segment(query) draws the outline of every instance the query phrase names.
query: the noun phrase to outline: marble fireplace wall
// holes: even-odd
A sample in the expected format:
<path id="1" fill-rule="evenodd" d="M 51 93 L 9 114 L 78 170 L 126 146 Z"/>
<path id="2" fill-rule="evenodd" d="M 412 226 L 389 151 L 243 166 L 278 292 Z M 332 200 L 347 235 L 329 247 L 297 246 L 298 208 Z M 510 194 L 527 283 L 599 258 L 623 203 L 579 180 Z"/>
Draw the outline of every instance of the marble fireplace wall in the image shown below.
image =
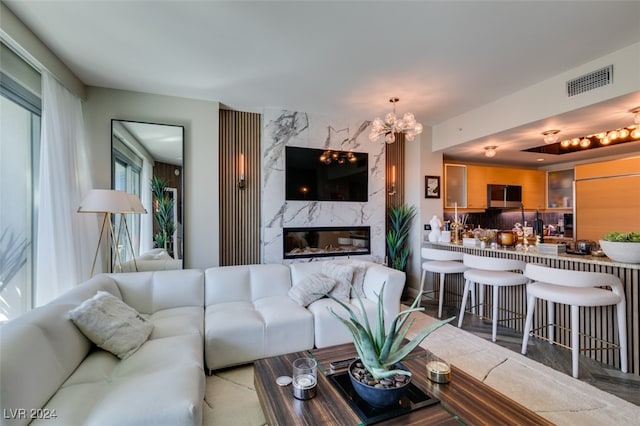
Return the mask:
<path id="1" fill-rule="evenodd" d="M 370 142 L 368 138 L 369 120 L 345 120 L 299 112 L 271 109 L 267 109 L 263 115 L 262 144 L 261 246 L 263 263 L 289 263 L 295 261 L 307 261 L 311 259 L 283 260 L 283 228 L 296 227 L 365 226 L 371 227 L 371 254 L 357 257 L 382 263 L 385 256 L 385 165 L 384 142 Z M 369 154 L 368 161 L 369 174 L 367 202 L 291 201 L 285 201 L 285 146 L 291 146 L 348 151 L 365 152 Z"/>

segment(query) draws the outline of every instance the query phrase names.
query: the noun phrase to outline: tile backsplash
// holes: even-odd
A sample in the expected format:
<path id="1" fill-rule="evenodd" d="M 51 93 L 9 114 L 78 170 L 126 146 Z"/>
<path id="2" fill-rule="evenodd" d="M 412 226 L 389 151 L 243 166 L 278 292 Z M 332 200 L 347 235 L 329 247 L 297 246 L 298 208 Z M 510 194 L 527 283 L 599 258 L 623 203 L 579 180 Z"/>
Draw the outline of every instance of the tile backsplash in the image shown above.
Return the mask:
<path id="1" fill-rule="evenodd" d="M 503 212 L 489 213 L 485 212 L 479 213 L 470 213 L 466 215 L 466 224 L 473 229 L 479 226 L 482 228 L 506 230 L 512 229 L 515 223 L 522 223 L 522 213 L 519 211 L 511 211 L 509 212 Z M 540 213 L 539 216 L 545 225 L 556 225 L 563 220 L 563 213 Z M 528 226 L 532 226 L 536 217 L 536 212 L 524 212 L 524 218 Z M 449 221 L 453 222 L 455 215 L 448 213 L 444 213 L 444 221 Z M 464 216 L 459 214 L 459 219 Z"/>

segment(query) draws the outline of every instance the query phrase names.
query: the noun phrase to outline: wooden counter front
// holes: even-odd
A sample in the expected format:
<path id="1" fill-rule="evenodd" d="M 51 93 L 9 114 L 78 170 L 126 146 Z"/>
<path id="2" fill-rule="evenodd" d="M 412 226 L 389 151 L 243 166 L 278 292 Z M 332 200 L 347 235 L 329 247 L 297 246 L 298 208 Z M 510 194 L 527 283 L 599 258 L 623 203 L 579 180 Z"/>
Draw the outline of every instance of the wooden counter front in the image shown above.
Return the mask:
<path id="1" fill-rule="evenodd" d="M 625 290 L 626 300 L 627 333 L 629 372 L 640 377 L 640 264 L 630 264 L 613 261 L 605 257 L 597 257 L 565 254 L 553 255 L 526 253 L 512 249 L 482 249 L 478 247 L 456 245 L 444 243 L 422 243 L 426 247 L 431 247 L 444 250 L 457 251 L 482 256 L 515 259 L 559 269 L 608 273 L 619 277 Z M 614 325 L 616 320 L 614 306 L 605 307 L 580 308 L 582 332 L 610 342 L 618 342 Z M 510 288 L 500 298 L 500 308 L 508 309 L 524 316 L 526 312 L 526 289 L 522 286 Z M 464 285 L 463 275 L 459 274 L 447 278 L 450 285 L 446 285 L 445 302 L 459 306 Z M 606 364 L 620 368 L 619 350 L 592 350 L 584 352 L 586 355 Z M 556 304 L 555 319 L 559 325 L 570 327 L 570 306 Z M 546 305 L 542 301 L 538 301 L 533 328 L 541 327 L 546 324 Z M 523 330 L 524 320 L 512 319 L 501 324 L 519 331 Z M 560 335 L 555 339 L 570 347 L 570 334 Z M 587 341 L 581 344 L 592 348 L 601 347 L 595 342 Z M 428 274 L 429 281 L 424 285 L 427 289 L 433 281 L 433 274 Z M 487 295 L 484 300 L 491 300 L 491 287 L 486 287 Z M 504 316 L 509 318 L 513 316 L 508 313 Z M 547 331 L 542 330 L 543 335 Z"/>

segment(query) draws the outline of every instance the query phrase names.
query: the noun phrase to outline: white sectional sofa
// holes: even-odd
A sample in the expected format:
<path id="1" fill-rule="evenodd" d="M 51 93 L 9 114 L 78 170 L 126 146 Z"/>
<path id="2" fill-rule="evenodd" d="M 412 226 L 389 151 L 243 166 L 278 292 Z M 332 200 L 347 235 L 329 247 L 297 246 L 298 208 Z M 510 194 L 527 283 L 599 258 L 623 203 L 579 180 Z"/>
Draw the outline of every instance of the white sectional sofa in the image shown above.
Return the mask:
<path id="1" fill-rule="evenodd" d="M 352 341 L 343 326 L 328 313 L 327 307 L 344 312 L 335 301 L 323 298 L 303 307 L 289 296 L 290 290 L 311 275 L 322 272 L 326 262 L 309 262 L 289 265 L 275 264 L 220 267 L 198 270 L 181 270 L 98 275 L 52 301 L 0 327 L 0 425 L 46 424 L 51 425 L 200 425 L 202 421 L 206 367 L 210 370 L 246 363 L 260 358 Z M 69 318 L 70 312 L 100 291 L 108 292 L 134 309 L 154 328 L 147 340 L 130 356 L 122 359 L 94 345 Z M 373 263 L 358 262 L 364 293 L 363 303 L 369 315 L 374 315 L 377 297 L 384 283 L 384 309 L 386 318 L 390 319 L 398 313 L 405 274 Z M 349 304 L 359 313 L 360 307 L 352 299 Z"/>
<path id="2" fill-rule="evenodd" d="M 352 342 L 350 334 L 328 310 L 329 307 L 338 313 L 347 313 L 336 302 L 328 298 L 322 298 L 313 302 L 305 308 L 294 302 L 288 295 L 289 290 L 300 283 L 310 275 L 322 273 L 328 261 L 293 263 L 289 266 L 278 264 L 233 266 L 210 268 L 205 271 L 205 360 L 209 371 L 253 361 L 257 359 L 298 351 Z M 376 318 L 377 296 L 385 284 L 383 305 L 387 326 L 399 311 L 400 299 L 405 281 L 404 273 L 374 263 L 357 261 L 351 263 L 363 268 L 363 304 L 370 318 Z M 353 298 L 347 303 L 356 313 L 361 311 L 359 304 Z"/>
<path id="3" fill-rule="evenodd" d="M 387 328 L 399 311 L 400 301 L 405 282 L 405 273 L 377 264 L 369 262 L 354 262 L 355 265 L 362 265 L 364 269 L 364 274 L 362 278 L 364 297 L 361 298 L 365 309 L 371 322 L 375 327 L 375 322 L 378 297 L 384 284 L 383 302 L 385 321 Z M 334 301 L 328 298 L 322 298 L 310 304 L 307 308 L 312 314 L 314 319 L 314 341 L 315 347 L 320 348 L 351 342 L 352 338 L 347 329 L 330 313 L 329 308 L 333 309 L 336 313 L 346 315 L 346 311 Z M 323 269 L 323 262 L 291 263 L 291 286 L 296 286 L 308 276 L 315 273 L 321 273 Z M 348 304 L 354 312 L 359 313 L 361 309 L 357 299 L 351 298 Z"/>
<path id="4" fill-rule="evenodd" d="M 44 424 L 49 425 L 201 425 L 205 383 L 203 358 L 204 294 L 204 273 L 196 270 L 99 275 L 68 292 L 51 303 L 36 309 L 0 327 L 0 403 L 4 414 L 0 420 L 2 425 Z M 155 326 L 148 341 L 129 357 L 123 360 L 104 350 L 97 349 L 69 319 L 68 312 L 98 291 L 105 291 L 117 297 L 136 310 Z"/>

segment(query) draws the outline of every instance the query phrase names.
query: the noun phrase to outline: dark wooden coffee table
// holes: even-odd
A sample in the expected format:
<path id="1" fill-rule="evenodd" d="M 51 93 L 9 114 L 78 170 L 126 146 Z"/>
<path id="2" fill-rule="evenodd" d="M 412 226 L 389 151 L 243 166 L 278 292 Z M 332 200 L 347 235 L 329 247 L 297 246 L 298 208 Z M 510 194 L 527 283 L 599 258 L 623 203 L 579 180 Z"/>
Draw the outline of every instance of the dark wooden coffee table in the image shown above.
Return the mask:
<path id="1" fill-rule="evenodd" d="M 328 364 L 332 361 L 349 358 L 355 356 L 355 349 L 351 343 L 332 347 L 294 353 L 260 360 L 254 362 L 254 383 L 265 416 L 269 425 L 357 425 L 363 423 L 340 392 L 331 382 L 327 376 L 331 371 Z M 451 383 L 445 384 L 437 384 L 427 380 L 425 371 L 426 352 L 420 348 L 412 353 L 403 363 L 413 374 L 412 381 L 417 387 L 439 399 L 440 403 L 413 411 L 396 418 L 379 423 L 386 425 L 455 425 L 463 424 L 520 425 L 553 425 L 549 421 L 496 391 L 473 377 L 453 366 Z M 293 397 L 291 386 L 280 387 L 275 381 L 278 376 L 291 376 L 292 363 L 296 358 L 313 356 L 318 362 L 318 385 L 316 398 L 304 401 L 298 400 Z"/>

